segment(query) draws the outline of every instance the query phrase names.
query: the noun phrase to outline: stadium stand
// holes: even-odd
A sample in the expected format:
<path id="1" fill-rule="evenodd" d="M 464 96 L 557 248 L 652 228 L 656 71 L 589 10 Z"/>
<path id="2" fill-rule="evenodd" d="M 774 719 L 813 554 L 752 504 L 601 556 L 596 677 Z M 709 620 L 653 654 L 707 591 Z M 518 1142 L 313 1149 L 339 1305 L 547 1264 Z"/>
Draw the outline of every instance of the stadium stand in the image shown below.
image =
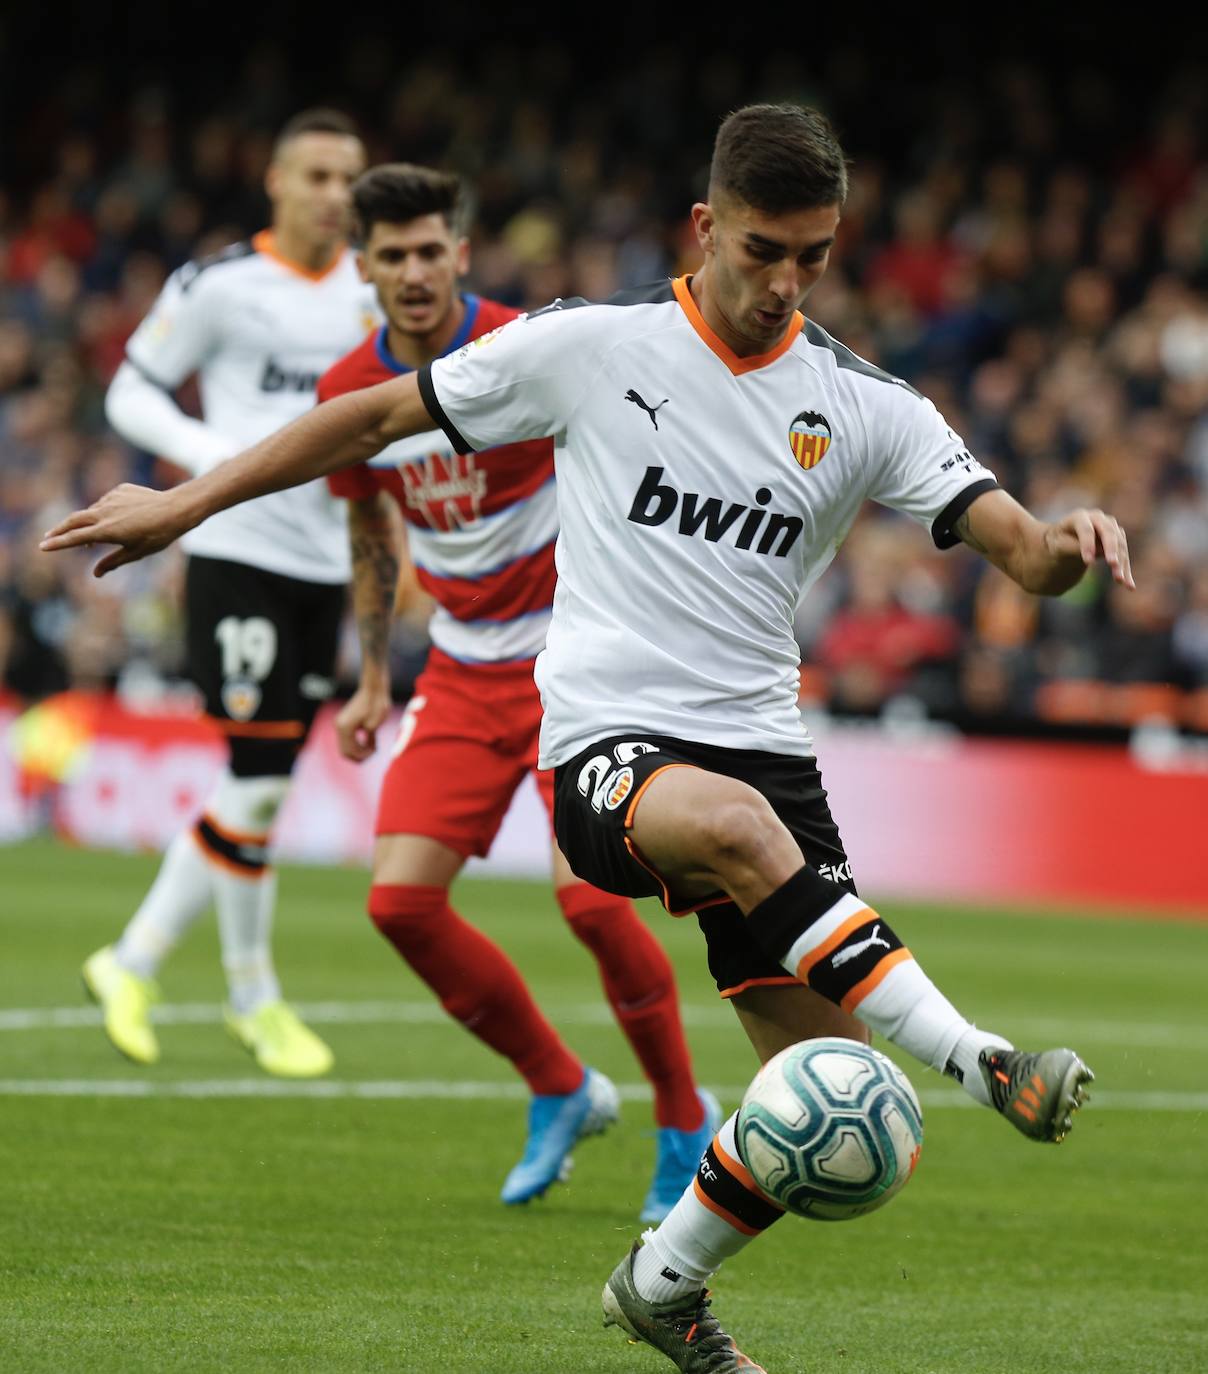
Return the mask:
<path id="1" fill-rule="evenodd" d="M 472 286 L 521 307 L 576 293 L 592 298 L 694 265 L 683 205 L 699 193 L 716 112 L 754 98 L 816 100 L 830 111 L 853 154 L 852 188 L 831 273 L 811 298 L 811 314 L 838 338 L 931 396 L 979 458 L 1037 513 L 1085 503 L 1107 507 L 1128 529 L 1139 590 L 1128 595 L 1094 575 L 1063 599 L 1039 605 L 965 551 L 939 555 L 922 529 L 871 511 L 799 615 L 804 697 L 837 713 L 871 716 L 905 709 L 985 732 L 1121 733 L 1154 718 L 1191 733 L 1208 733 L 1208 149 L 1204 144 L 1206 84 L 1191 67 L 1160 72 L 1141 107 L 1112 99 L 1110 74 L 1083 67 L 1058 84 L 1026 64 L 1003 62 L 913 104 L 909 122 L 879 99 L 878 72 L 851 47 L 831 55 L 822 74 L 793 58 L 760 65 L 657 46 L 623 72 L 574 83 L 572 53 L 552 41 L 533 53 L 490 46 L 457 62 L 444 50 L 394 63 L 370 44 L 349 44 L 324 95 L 359 116 L 373 157 L 435 161 L 468 173 L 478 189 Z M 260 229 L 267 212 L 259 189 L 274 126 L 313 93 L 270 48 L 248 57 L 215 102 L 199 86 L 144 85 L 115 106 L 100 67 L 47 94 L 29 114 L 40 152 L 7 165 L 0 188 L 0 684 L 27 702 L 69 687 L 114 686 L 130 700 L 180 691 L 179 557 L 173 552 L 96 583 L 87 559 L 40 558 L 36 537 L 60 515 L 124 479 L 162 485 L 180 474 L 119 441 L 104 423 L 100 402 L 130 333 L 171 269 Z M 396 664 L 403 692 L 423 653 L 422 623 L 402 625 Z"/>

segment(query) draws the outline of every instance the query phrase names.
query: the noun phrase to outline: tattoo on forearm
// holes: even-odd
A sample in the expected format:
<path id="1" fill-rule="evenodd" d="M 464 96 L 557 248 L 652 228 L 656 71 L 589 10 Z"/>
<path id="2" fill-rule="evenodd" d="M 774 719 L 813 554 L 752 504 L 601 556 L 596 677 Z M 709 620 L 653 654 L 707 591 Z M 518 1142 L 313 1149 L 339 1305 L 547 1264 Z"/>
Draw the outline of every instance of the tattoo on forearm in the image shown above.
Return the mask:
<path id="1" fill-rule="evenodd" d="M 387 513 L 379 506 L 354 502 L 351 507 L 349 528 L 353 576 L 353 605 L 362 654 L 365 660 L 385 666 L 388 660 L 389 633 L 399 572 L 399 562 L 393 530 Z"/>
<path id="2" fill-rule="evenodd" d="M 988 552 L 986 546 L 982 544 L 972 532 L 969 511 L 964 511 L 953 524 L 953 531 L 963 543 L 975 551 L 985 556 Z"/>

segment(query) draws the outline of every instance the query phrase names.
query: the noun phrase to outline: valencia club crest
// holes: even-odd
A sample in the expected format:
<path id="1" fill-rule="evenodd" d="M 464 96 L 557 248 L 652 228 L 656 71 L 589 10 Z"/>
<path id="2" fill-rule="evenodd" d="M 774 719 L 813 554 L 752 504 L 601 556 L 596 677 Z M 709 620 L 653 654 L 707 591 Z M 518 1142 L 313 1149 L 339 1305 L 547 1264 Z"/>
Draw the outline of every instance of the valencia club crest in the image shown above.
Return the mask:
<path id="1" fill-rule="evenodd" d="M 804 470 L 811 469 L 819 463 L 826 453 L 831 441 L 831 428 L 827 418 L 818 412 L 806 411 L 798 415 L 791 424 L 788 437 L 794 457 Z"/>

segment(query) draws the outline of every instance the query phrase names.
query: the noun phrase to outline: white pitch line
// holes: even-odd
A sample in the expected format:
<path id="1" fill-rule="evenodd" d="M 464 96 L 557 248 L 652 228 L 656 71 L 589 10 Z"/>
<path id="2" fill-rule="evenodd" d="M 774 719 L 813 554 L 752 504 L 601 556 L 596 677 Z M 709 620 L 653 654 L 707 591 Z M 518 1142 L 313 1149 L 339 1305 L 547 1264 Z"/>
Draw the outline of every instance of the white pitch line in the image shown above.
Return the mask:
<path id="1" fill-rule="evenodd" d="M 522 1083 L 430 1080 L 345 1081 L 338 1080 L 298 1081 L 261 1078 L 221 1080 L 152 1081 L 145 1079 L 0 1080 L 0 1097 L 83 1097 L 225 1099 L 254 1098 L 332 1100 L 457 1100 L 528 1101 L 529 1092 Z M 1191 1113 L 1208 1112 L 1208 1092 L 1095 1092 L 1092 1110 Z M 920 1093 L 924 1109 L 962 1109 L 976 1106 L 966 1094 L 955 1089 Z M 644 1084 L 617 1084 L 622 1101 L 650 1101 L 650 1088 Z M 714 1090 L 722 1099 L 738 1101 L 747 1085 L 715 1086 Z"/>
<path id="2" fill-rule="evenodd" d="M 308 1021 L 324 1024 L 425 1024 L 439 1024 L 449 1021 L 448 1015 L 439 1004 L 434 1002 L 344 1002 L 294 1003 L 295 1009 Z M 100 1026 L 102 1022 L 101 1010 L 92 1006 L 0 1009 L 0 1032 L 51 1029 L 69 1029 Z M 160 1025 L 199 1025 L 220 1024 L 223 1018 L 221 1006 L 214 1003 L 166 1004 L 153 1007 L 150 1013 L 151 1020 Z"/>
<path id="3" fill-rule="evenodd" d="M 1021 1040 L 1023 1031 L 1039 1041 L 1075 1041 L 1131 1048 L 1177 1048 L 1185 1051 L 1208 1050 L 1208 1026 L 1157 1021 L 1130 1022 L 1030 1017 L 1008 1014 L 978 1018 L 983 1025 L 1002 1024 L 1003 1030 Z M 436 1001 L 330 1001 L 293 1004 L 304 1020 L 316 1024 L 410 1024 L 454 1027 L 454 1023 Z M 92 1006 L 52 1007 L 0 1009 L 0 1033 L 100 1027 L 102 1014 Z M 151 1018 L 158 1025 L 206 1025 L 222 1023 L 222 1009 L 215 1003 L 163 1004 L 152 1009 Z M 546 1007 L 550 1020 L 563 1025 L 600 1026 L 613 1024 L 612 1010 L 602 1002 Z M 732 1029 L 736 1023 L 732 1011 L 719 1001 L 715 1004 L 688 1004 L 681 1007 L 683 1023 L 691 1029 Z"/>

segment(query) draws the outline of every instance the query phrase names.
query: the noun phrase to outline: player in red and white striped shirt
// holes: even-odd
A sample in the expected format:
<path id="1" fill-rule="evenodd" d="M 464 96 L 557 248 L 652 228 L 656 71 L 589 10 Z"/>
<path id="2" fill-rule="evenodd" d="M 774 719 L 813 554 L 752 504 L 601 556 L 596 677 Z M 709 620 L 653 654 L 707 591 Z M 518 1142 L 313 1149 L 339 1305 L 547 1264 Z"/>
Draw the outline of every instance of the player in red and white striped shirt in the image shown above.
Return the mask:
<path id="1" fill-rule="evenodd" d="M 532 666 L 545 641 L 554 593 L 557 525 L 552 442 L 540 439 L 458 456 L 443 433 L 435 430 L 389 446 L 372 461 L 330 477 L 332 491 L 350 501 L 355 603 L 363 657 L 361 686 L 338 720 L 342 750 L 356 761 L 368 757 L 391 704 L 386 641 L 399 578 L 390 501 L 401 511 L 418 584 L 434 599 L 429 660 L 408 706 L 381 794 L 369 911 L 376 925 L 455 1018 L 514 1064 L 533 1091 L 527 1149 L 503 1186 L 504 1202 L 525 1202 L 557 1180 L 575 1140 L 602 1129 L 617 1116 L 617 1093 L 605 1076 L 583 1066 L 539 1010 L 507 954 L 450 908 L 447 888 L 468 857 L 487 853 L 515 790 L 535 767 L 541 711 Z M 456 283 L 468 265 L 468 244 L 461 232 L 461 187 L 455 176 L 398 164 L 375 168 L 354 187 L 362 275 L 375 286 L 388 323 L 327 371 L 318 386 L 319 401 L 388 381 L 487 335 L 518 313 L 496 302 L 458 292 Z M 627 900 L 579 882 L 555 845 L 552 863 L 557 899 L 572 930 L 597 958 L 607 998 L 653 1086 L 660 1144 L 655 1175 L 641 1215 L 661 1219 L 689 1181 L 716 1124 L 716 1103 L 695 1088 L 668 957 Z M 537 773 L 541 797 L 552 810 L 553 773 Z"/>

